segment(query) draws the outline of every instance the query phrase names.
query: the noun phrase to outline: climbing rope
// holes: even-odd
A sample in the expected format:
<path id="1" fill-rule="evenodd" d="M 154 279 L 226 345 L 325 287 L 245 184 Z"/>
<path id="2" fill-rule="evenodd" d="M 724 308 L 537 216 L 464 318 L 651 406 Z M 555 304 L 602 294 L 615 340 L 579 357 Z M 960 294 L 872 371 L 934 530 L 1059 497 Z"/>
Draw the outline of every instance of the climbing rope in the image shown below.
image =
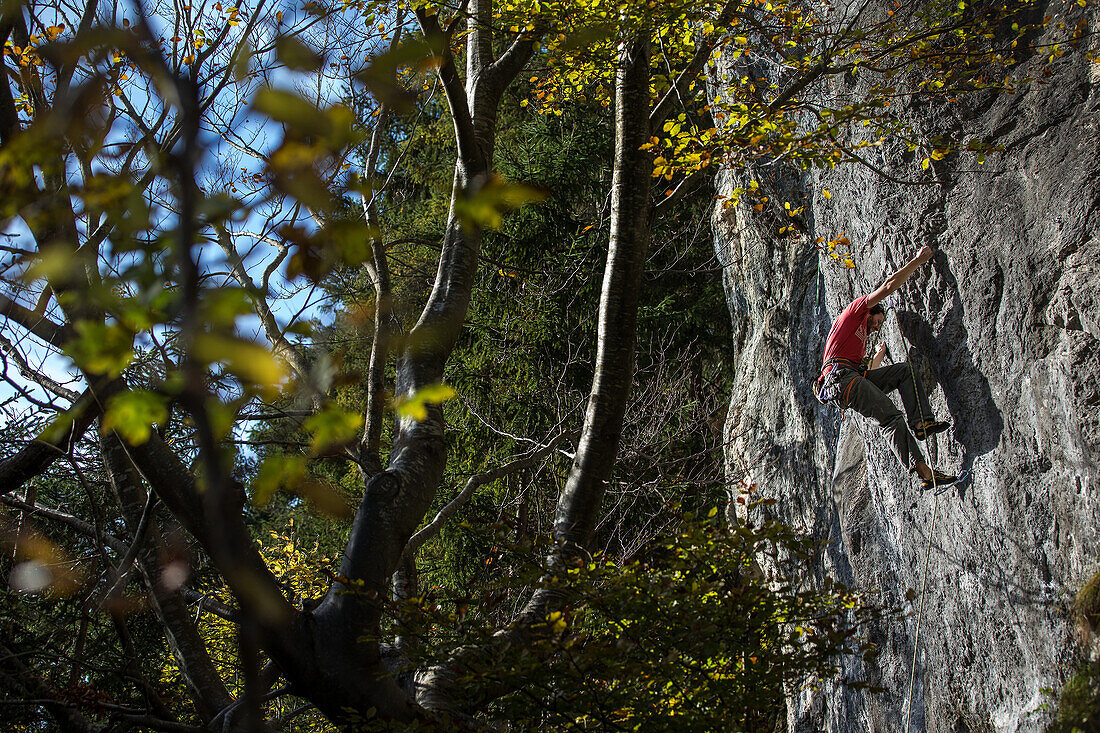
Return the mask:
<path id="1" fill-rule="evenodd" d="M 932 520 L 929 526 L 921 585 L 920 600 L 918 606 L 918 612 L 916 630 L 914 638 L 914 649 L 909 684 L 906 717 L 906 723 L 905 732 L 909 733 L 913 702 L 913 698 L 917 660 L 919 653 L 920 631 L 927 586 L 927 581 L 933 530 L 935 526 L 938 510 L 938 494 L 935 494 L 934 501 Z M 933 473 L 933 485 L 935 489 L 935 477 Z"/>
<path id="2" fill-rule="evenodd" d="M 936 484 L 936 472 L 929 466 L 932 478 L 934 498 L 933 513 L 928 530 L 925 556 L 923 566 L 920 596 L 914 641 L 913 653 L 907 699 L 905 733 L 909 733 L 912 713 L 917 661 L 920 649 L 919 644 L 922 618 L 927 587 L 927 582 L 932 538 L 938 513 L 939 490 Z M 899 326 L 899 332 L 906 344 L 906 355 L 913 385 L 914 394 L 922 426 L 926 421 L 919 396 L 917 383 L 910 352 L 913 347 Z"/>

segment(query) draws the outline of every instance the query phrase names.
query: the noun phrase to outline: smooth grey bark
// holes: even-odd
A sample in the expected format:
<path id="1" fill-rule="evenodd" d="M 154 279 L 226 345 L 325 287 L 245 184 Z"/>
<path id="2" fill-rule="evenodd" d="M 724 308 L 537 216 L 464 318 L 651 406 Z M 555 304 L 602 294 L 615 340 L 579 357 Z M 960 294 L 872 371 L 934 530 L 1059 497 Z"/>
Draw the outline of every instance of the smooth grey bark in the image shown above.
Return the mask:
<path id="1" fill-rule="evenodd" d="M 579 551 L 589 551 L 601 503 L 617 452 L 626 404 L 632 382 L 639 292 L 649 243 L 650 181 L 653 160 L 639 147 L 649 139 L 649 65 L 648 34 L 642 31 L 621 46 L 616 77 L 616 142 L 613 177 L 611 235 L 601 294 L 596 365 L 581 441 L 566 486 L 558 503 L 555 532 L 559 545 L 551 562 L 560 562 Z M 484 700 L 459 699 L 463 692 L 456 678 L 457 671 L 475 662 L 478 667 L 491 668 L 500 652 L 511 645 L 524 643 L 552 606 L 563 601 L 562 592 L 546 589 L 535 592 L 516 619 L 486 644 L 458 649 L 446 662 L 421 672 L 416 679 L 418 701 L 429 709 L 457 713 L 480 705 Z M 505 692 L 502 685 L 495 689 L 484 688 L 485 697 Z"/>
<path id="2" fill-rule="evenodd" d="M 425 420 L 400 419 L 386 469 L 369 477 L 353 522 L 351 534 L 340 567 L 341 581 L 334 583 L 320 605 L 304 620 L 302 629 L 312 645 L 304 668 L 281 665 L 298 690 L 335 721 L 349 720 L 349 709 L 358 713 L 373 707 L 381 717 L 407 721 L 425 714 L 386 670 L 379 645 L 381 606 L 393 573 L 398 570 L 406 544 L 429 507 L 443 475 L 446 462 L 443 412 L 432 404 Z M 466 81 L 460 79 L 450 45 L 435 16 L 418 11 L 417 17 L 427 37 L 443 39 L 439 73 L 452 115 L 458 147 L 451 207 L 434 285 L 423 311 L 397 358 L 396 395 L 407 395 L 442 380 L 445 363 L 456 342 L 466 316 L 476 276 L 481 237 L 478 229 L 465 227 L 456 213 L 455 201 L 475 194 L 488 178 L 496 135 L 496 114 L 502 93 L 533 53 L 534 34 L 522 35 L 498 60 L 491 59 L 489 44 L 479 40 L 489 32 L 475 21 L 483 11 L 491 13 L 491 2 L 479 0 L 472 8 Z"/>
<path id="3" fill-rule="evenodd" d="M 580 441 L 569 477 L 558 503 L 555 521 L 555 539 L 567 546 L 588 550 L 599 515 L 599 510 L 617 455 L 626 405 L 632 383 L 638 304 L 649 242 L 650 182 L 652 156 L 640 147 L 649 140 L 649 54 L 647 33 L 644 29 L 622 46 L 616 78 L 616 143 L 611 202 L 611 234 L 601 293 L 595 372 Z"/>

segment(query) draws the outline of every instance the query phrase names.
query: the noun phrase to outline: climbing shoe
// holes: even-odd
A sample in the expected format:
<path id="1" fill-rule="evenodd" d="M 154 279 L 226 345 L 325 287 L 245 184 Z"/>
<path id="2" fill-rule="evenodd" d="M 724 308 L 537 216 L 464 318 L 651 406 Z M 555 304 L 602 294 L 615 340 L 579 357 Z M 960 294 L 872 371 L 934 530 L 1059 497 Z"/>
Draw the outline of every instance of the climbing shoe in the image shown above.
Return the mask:
<path id="1" fill-rule="evenodd" d="M 954 475 L 941 473 L 933 469 L 931 478 L 922 480 L 921 491 L 935 490 L 938 492 L 956 483 L 960 478 Z"/>
<path id="2" fill-rule="evenodd" d="M 950 427 L 950 423 L 942 421 L 926 421 L 913 428 L 914 436 L 919 440 L 924 440 L 930 436 L 944 431 Z"/>

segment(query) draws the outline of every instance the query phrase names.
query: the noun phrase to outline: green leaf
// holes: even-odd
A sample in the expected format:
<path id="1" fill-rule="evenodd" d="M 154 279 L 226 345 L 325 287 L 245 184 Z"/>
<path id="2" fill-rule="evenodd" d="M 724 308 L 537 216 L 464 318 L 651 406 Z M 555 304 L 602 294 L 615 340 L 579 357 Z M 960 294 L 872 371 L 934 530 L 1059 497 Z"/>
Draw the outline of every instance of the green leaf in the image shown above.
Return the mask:
<path id="1" fill-rule="evenodd" d="M 403 68 L 411 67 L 417 70 L 422 70 L 438 64 L 444 50 L 441 39 L 431 39 L 415 38 L 401 43 L 397 47 L 376 56 L 369 65 L 356 73 L 355 78 L 366 86 L 381 103 L 400 112 L 407 110 L 415 99 L 415 95 L 398 82 L 398 71 Z"/>
<path id="2" fill-rule="evenodd" d="M 275 492 L 281 488 L 294 489 L 305 479 L 306 460 L 303 456 L 280 454 L 273 454 L 266 457 L 260 466 L 252 483 L 252 494 L 251 501 L 254 506 L 261 507 L 266 505 Z"/>
<path id="3" fill-rule="evenodd" d="M 207 222 L 224 221 L 230 219 L 235 213 L 243 208 L 242 202 L 230 195 L 223 193 L 219 193 L 201 199 L 198 205 L 198 211 Z"/>
<path id="4" fill-rule="evenodd" d="M 400 417 L 412 419 L 419 422 L 427 419 L 427 406 L 431 404 L 438 404 L 454 398 L 456 394 L 455 390 L 447 384 L 435 383 L 424 387 L 410 394 L 397 398 L 394 403 L 395 410 Z"/>
<path id="5" fill-rule="evenodd" d="M 296 37 L 290 36 L 282 36 L 276 39 L 275 46 L 277 58 L 289 69 L 297 71 L 317 71 L 324 63 L 323 57 Z"/>
<path id="6" fill-rule="evenodd" d="M 45 442 L 57 444 L 64 440 L 71 430 L 75 420 L 74 412 L 71 410 L 59 414 L 39 435 L 37 439 Z"/>
<path id="7" fill-rule="evenodd" d="M 252 314 L 252 306 L 250 297 L 246 291 L 240 288 L 226 287 L 206 290 L 202 293 L 201 315 L 204 323 L 217 327 L 228 327 L 234 324 L 238 316 Z"/>
<path id="8" fill-rule="evenodd" d="M 79 262 L 73 258 L 72 253 L 68 248 L 55 246 L 43 249 L 32 258 L 31 263 L 23 278 L 29 282 L 40 279 L 55 281 L 62 280 L 67 277 L 79 267 Z"/>
<path id="9" fill-rule="evenodd" d="M 274 454 L 265 458 L 253 480 L 251 502 L 254 506 L 261 507 L 267 504 L 276 491 L 283 489 L 294 493 L 308 501 L 315 510 L 335 518 L 347 518 L 352 512 L 346 498 L 326 484 L 307 478 L 307 458 L 300 455 Z"/>
<path id="10" fill-rule="evenodd" d="M 331 403 L 324 406 L 321 410 L 304 421 L 303 427 L 311 436 L 311 451 L 315 456 L 327 447 L 346 443 L 354 438 L 364 423 L 361 415 L 347 411 Z"/>
<path id="11" fill-rule="evenodd" d="M 291 92 L 266 87 L 258 92 L 253 103 L 254 109 L 304 135 L 322 137 L 327 136 L 330 131 L 330 122 L 322 111 L 308 101 Z"/>
<path id="12" fill-rule="evenodd" d="M 168 418 L 167 399 L 162 395 L 145 390 L 132 390 L 113 395 L 107 402 L 102 425 L 104 431 L 114 431 L 131 445 L 141 445 L 150 438 L 153 426 L 163 424 Z"/>
<path id="13" fill-rule="evenodd" d="M 63 347 L 63 351 L 82 369 L 91 374 L 105 374 L 111 377 L 118 377 L 133 359 L 133 334 L 127 329 L 119 325 L 86 320 L 76 322 L 74 326 L 77 336 Z"/>
<path id="14" fill-rule="evenodd" d="M 469 231 L 478 228 L 499 229 L 503 221 L 503 215 L 528 203 L 537 202 L 547 199 L 547 192 L 525 184 L 508 182 L 495 173 L 484 186 L 469 197 L 455 201 L 455 210 L 463 225 Z"/>
<path id="15" fill-rule="evenodd" d="M 286 379 L 287 371 L 283 363 L 264 345 L 232 336 L 227 336 L 211 333 L 202 333 L 195 340 L 193 347 L 194 354 L 200 359 L 208 363 L 221 362 L 230 373 L 247 383 L 259 385 L 275 385 Z"/>
<path id="16" fill-rule="evenodd" d="M 279 234 L 295 248 L 287 264 L 287 276 L 292 279 L 303 275 L 316 284 L 338 266 L 355 267 L 370 258 L 370 241 L 379 235 L 378 230 L 356 221 L 335 221 L 320 229 L 308 233 L 300 227 L 283 226 Z"/>

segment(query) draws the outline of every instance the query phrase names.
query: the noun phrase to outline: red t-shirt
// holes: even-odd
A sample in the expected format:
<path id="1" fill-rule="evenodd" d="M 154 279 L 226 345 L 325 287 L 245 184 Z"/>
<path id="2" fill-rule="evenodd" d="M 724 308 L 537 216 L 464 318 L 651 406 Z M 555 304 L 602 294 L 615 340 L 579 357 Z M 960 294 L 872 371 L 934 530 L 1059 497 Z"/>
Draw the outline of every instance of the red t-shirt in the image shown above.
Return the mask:
<path id="1" fill-rule="evenodd" d="M 859 363 L 865 355 L 867 336 L 867 319 L 868 311 L 867 296 L 861 296 L 847 306 L 834 323 L 827 338 L 823 358 L 823 362 L 835 357 Z"/>

